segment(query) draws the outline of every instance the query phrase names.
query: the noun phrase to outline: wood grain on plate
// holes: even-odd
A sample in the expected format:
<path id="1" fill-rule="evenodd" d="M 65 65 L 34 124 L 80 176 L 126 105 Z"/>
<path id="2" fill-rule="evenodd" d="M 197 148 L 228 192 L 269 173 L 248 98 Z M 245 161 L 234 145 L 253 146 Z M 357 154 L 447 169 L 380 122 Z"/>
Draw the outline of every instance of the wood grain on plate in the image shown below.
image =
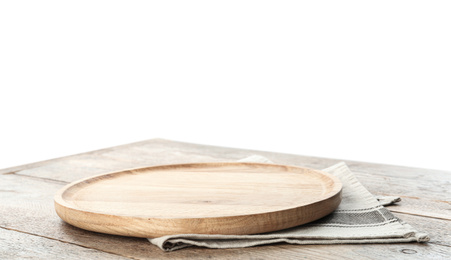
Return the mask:
<path id="1" fill-rule="evenodd" d="M 341 201 L 341 183 L 335 176 L 316 170 L 298 167 L 256 163 L 198 163 L 147 167 L 106 174 L 82 180 L 66 186 L 55 197 L 55 208 L 61 218 L 72 225 L 88 230 L 111 234 L 140 237 L 156 237 L 165 235 L 189 233 L 206 234 L 254 234 L 284 229 L 307 223 L 325 216 L 333 211 Z"/>

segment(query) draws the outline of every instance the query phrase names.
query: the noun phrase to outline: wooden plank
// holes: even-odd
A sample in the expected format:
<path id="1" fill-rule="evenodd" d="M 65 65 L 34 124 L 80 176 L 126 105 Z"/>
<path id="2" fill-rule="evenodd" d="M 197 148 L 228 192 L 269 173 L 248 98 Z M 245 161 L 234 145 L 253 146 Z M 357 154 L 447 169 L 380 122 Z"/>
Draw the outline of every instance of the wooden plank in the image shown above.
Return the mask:
<path id="1" fill-rule="evenodd" d="M 94 249 L 88 248 L 73 244 L 42 237 L 0 228 L 0 259 L 72 259 L 76 260 L 81 259 L 92 259 L 96 258 L 101 259 L 131 259 L 114 254 L 107 253 Z"/>
<path id="2" fill-rule="evenodd" d="M 26 175 L 31 176 L 62 181 L 68 183 L 83 178 L 116 170 L 117 169 L 124 169 L 133 168 L 134 164 L 131 162 L 125 162 L 102 157 L 101 155 L 95 154 L 90 155 L 79 155 L 63 159 L 33 168 L 15 171 L 15 174 Z"/>
<path id="3" fill-rule="evenodd" d="M 409 178 L 397 177 L 387 177 L 374 174 L 360 173 L 362 172 L 355 171 L 355 173 L 362 184 L 372 193 L 376 195 L 397 196 L 401 197 L 402 202 L 391 208 L 392 211 L 397 212 L 410 214 L 451 220 L 451 216 L 450 212 L 451 208 L 451 199 L 449 190 L 451 190 L 451 182 L 446 177 L 439 180 L 432 181 L 419 178 L 415 180 Z"/>
<path id="4" fill-rule="evenodd" d="M 394 213 L 394 215 L 398 217 L 410 225 L 416 228 L 422 232 L 427 233 L 431 239 L 429 243 L 451 247 L 451 221 L 438 219 L 428 218 L 400 213 Z M 386 207 L 391 211 L 392 207 Z"/>
<path id="5" fill-rule="evenodd" d="M 51 163 L 53 163 L 70 158 L 79 156 L 84 155 L 93 155 L 104 152 L 105 151 L 110 151 L 115 149 L 119 149 L 131 146 L 139 145 L 141 143 L 146 143 L 155 141 L 160 139 L 151 139 L 149 140 L 141 141 L 112 147 L 101 149 L 83 153 L 56 158 L 37 162 L 27 164 L 18 166 L 10 167 L 4 169 L 0 169 L 0 175 L 3 174 L 14 173 L 18 171 L 27 169 L 34 168 Z"/>
<path id="6" fill-rule="evenodd" d="M 391 207 L 390 210 L 394 212 L 403 213 L 412 215 L 423 216 L 434 218 L 447 220 L 451 220 L 451 216 L 450 212 L 451 208 L 451 203 L 447 201 L 435 200 L 425 199 L 417 197 L 410 197 L 397 194 L 391 194 L 402 197 L 402 202 L 398 204 Z M 421 194 L 418 195 L 421 196 Z"/>
<path id="7" fill-rule="evenodd" d="M 390 191 L 390 194 L 395 195 L 403 196 L 407 198 L 419 198 L 426 199 L 440 201 L 451 201 L 451 194 L 450 190 L 451 182 L 451 176 L 441 178 L 433 181 L 420 178 L 414 179 L 407 178 L 407 174 L 394 177 L 388 177 L 375 174 L 363 173 L 359 171 L 354 171 L 360 181 L 363 185 L 371 188 L 373 192 Z"/>

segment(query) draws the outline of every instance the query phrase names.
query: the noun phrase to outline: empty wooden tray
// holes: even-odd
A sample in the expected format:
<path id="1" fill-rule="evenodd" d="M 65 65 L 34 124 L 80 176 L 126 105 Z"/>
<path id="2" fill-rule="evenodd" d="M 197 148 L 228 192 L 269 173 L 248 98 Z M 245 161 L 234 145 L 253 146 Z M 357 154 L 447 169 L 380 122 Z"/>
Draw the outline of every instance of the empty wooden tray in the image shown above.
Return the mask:
<path id="1" fill-rule="evenodd" d="M 58 215 L 65 221 L 75 226 L 92 231 L 119 235 L 151 238 L 165 235 L 194 233 L 199 234 L 256 234 L 284 229 L 307 223 L 325 216 L 333 211 L 341 201 L 341 182 L 334 176 L 320 171 L 298 167 L 256 163 L 199 163 L 148 167 L 111 173 L 88 178 L 68 185 L 58 192 L 55 197 L 55 208 Z"/>

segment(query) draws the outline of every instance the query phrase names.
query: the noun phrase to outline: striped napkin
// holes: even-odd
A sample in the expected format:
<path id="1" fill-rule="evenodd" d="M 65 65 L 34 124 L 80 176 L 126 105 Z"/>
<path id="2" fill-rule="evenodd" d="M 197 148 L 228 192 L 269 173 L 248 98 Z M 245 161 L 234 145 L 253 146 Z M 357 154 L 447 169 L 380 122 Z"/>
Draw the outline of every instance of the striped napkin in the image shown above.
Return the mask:
<path id="1" fill-rule="evenodd" d="M 429 241 L 428 235 L 417 231 L 412 227 L 396 217 L 383 206 L 401 201 L 399 197 L 375 197 L 367 190 L 360 183 L 344 162 L 342 162 L 322 170 L 338 177 L 342 182 L 343 186 L 342 193 L 342 201 L 338 208 L 331 214 L 321 219 L 311 223 L 288 229 L 274 232 L 252 235 L 216 235 L 190 234 L 170 235 L 157 238 L 148 238 L 150 242 L 165 251 L 172 251 L 191 246 L 197 246 L 211 248 L 240 248 L 284 242 L 292 244 L 346 244 L 414 242 L 425 242 Z M 239 161 L 250 162 L 273 163 L 266 158 L 254 155 Z"/>

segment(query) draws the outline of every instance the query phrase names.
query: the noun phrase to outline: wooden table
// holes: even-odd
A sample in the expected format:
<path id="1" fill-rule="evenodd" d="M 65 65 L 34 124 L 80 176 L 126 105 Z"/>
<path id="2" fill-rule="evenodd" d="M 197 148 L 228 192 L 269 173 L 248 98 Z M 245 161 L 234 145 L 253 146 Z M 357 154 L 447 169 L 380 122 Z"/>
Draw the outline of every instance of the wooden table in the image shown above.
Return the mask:
<path id="1" fill-rule="evenodd" d="M 340 160 L 200 145 L 159 139 L 145 141 L 6 169 L 0 170 L 0 259 L 20 259 L 24 258 L 47 259 L 91 259 L 95 258 L 122 259 L 184 259 L 188 258 L 201 259 L 213 258 L 218 259 L 297 259 L 301 258 L 316 259 L 430 259 L 451 259 L 451 172 L 347 161 L 346 162 L 362 183 L 374 194 L 400 196 L 403 200 L 398 205 L 388 207 L 394 214 L 420 230 L 429 234 L 432 241 L 423 244 L 417 243 L 351 245 L 296 245 L 280 244 L 240 249 L 217 250 L 192 247 L 169 253 L 163 252 L 144 239 L 106 235 L 82 230 L 63 223 L 56 214 L 53 207 L 53 196 L 58 189 L 70 182 L 90 176 L 128 168 L 163 164 L 220 161 L 233 161 L 255 154 L 265 156 L 276 163 L 302 166 L 321 169 L 336 163 Z"/>

